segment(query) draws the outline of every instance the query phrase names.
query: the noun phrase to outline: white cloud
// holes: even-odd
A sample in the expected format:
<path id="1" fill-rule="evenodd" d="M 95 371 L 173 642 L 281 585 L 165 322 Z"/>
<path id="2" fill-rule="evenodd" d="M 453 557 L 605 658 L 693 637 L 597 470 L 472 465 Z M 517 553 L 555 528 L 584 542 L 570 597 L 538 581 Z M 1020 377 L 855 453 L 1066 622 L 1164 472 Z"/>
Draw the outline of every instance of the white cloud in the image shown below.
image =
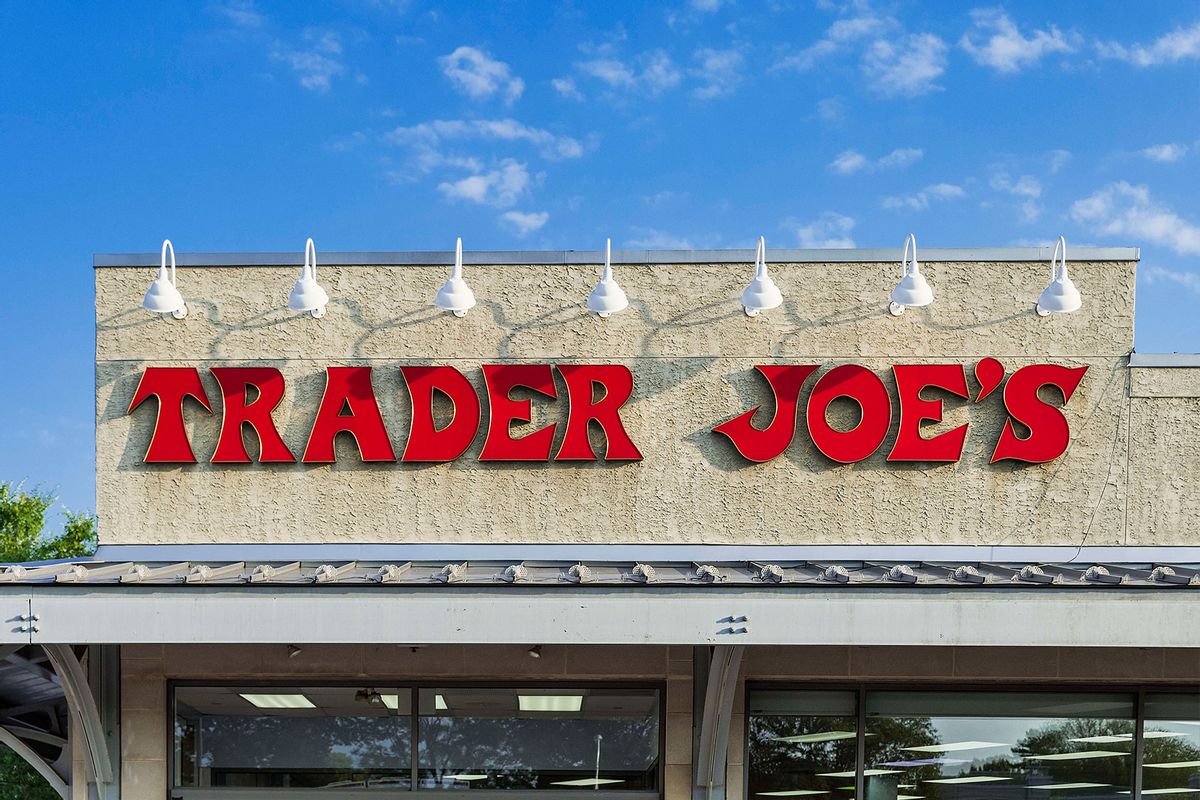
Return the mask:
<path id="1" fill-rule="evenodd" d="M 552 160 L 561 160 L 580 157 L 584 152 L 583 144 L 571 137 L 556 135 L 544 129 L 530 127 L 512 118 L 497 119 L 463 120 L 435 120 L 405 127 L 398 127 L 384 136 L 385 140 L 391 143 L 435 148 L 444 141 L 470 139 L 509 141 L 523 141 L 536 146 L 543 157 Z"/>
<path id="2" fill-rule="evenodd" d="M 1072 157 L 1072 153 L 1068 150 L 1062 149 L 1056 149 L 1050 153 L 1050 161 L 1049 168 L 1051 173 L 1054 174 L 1058 172 L 1069 163 Z"/>
<path id="3" fill-rule="evenodd" d="M 818 219 L 805 223 L 790 218 L 784 221 L 783 226 L 795 233 L 799 247 L 810 249 L 855 248 L 855 243 L 850 235 L 856 223 L 853 218 L 833 212 L 828 211 L 821 214 Z"/>
<path id="4" fill-rule="evenodd" d="M 511 206 L 527 191 L 530 183 L 530 176 L 525 165 L 512 159 L 505 159 L 493 170 L 476 174 L 451 182 L 442 182 L 437 188 L 450 200 L 462 200 L 499 207 Z"/>
<path id="5" fill-rule="evenodd" d="M 615 57 L 605 56 L 578 63 L 576 67 L 585 75 L 599 80 L 611 89 L 642 91 L 652 96 L 656 96 L 667 90 L 678 86 L 682 80 L 682 74 L 663 51 L 655 50 L 644 54 L 637 59 L 638 69 Z"/>
<path id="6" fill-rule="evenodd" d="M 1159 162 L 1170 163 L 1178 161 L 1184 157 L 1188 151 L 1187 145 L 1176 143 L 1168 143 L 1148 147 L 1140 151 L 1141 155 L 1153 161 Z"/>
<path id="7" fill-rule="evenodd" d="M 957 198 L 965 195 L 965 191 L 960 186 L 946 183 L 938 183 L 927 186 L 916 193 L 911 195 L 886 197 L 882 203 L 882 208 L 896 210 L 911 210 L 918 211 L 927 209 L 932 201 Z"/>
<path id="8" fill-rule="evenodd" d="M 689 239 L 653 228 L 635 227 L 636 238 L 629 240 L 628 245 L 632 247 L 650 249 L 683 250 L 694 249 Z"/>
<path id="9" fill-rule="evenodd" d="M 826 122 L 836 122 L 842 120 L 845 115 L 845 105 L 843 101 L 837 98 L 826 98 L 819 101 L 816 106 L 816 111 L 819 118 Z"/>
<path id="10" fill-rule="evenodd" d="M 944 73 L 947 57 L 947 44 L 936 35 L 925 33 L 921 34 L 911 34 L 897 42 L 881 39 L 872 43 L 864 58 L 862 68 L 871 87 L 877 92 L 886 96 L 916 96 L 940 89 L 934 82 Z"/>
<path id="11" fill-rule="evenodd" d="M 789 70 L 806 71 L 811 69 L 820 62 L 848 48 L 852 45 L 863 40 L 879 36 L 897 27 L 895 20 L 868 14 L 836 20 L 827 30 L 824 37 L 798 52 L 783 58 L 773 66 L 772 70 Z"/>
<path id="12" fill-rule="evenodd" d="M 692 90 L 692 95 L 699 99 L 709 99 L 732 94 L 742 79 L 743 55 L 735 49 L 719 50 L 708 48 L 701 48 L 694 53 L 694 59 L 700 63 L 697 67 L 689 70 L 689 74 L 701 81 L 702 85 Z"/>
<path id="13" fill-rule="evenodd" d="M 1054 25 L 1047 30 L 1034 30 L 1029 37 L 1024 36 L 1003 10 L 997 9 L 976 9 L 971 12 L 976 34 L 983 38 L 977 42 L 971 33 L 964 34 L 959 45 L 978 63 L 1002 73 L 1014 73 L 1034 64 L 1047 54 L 1073 52 L 1076 48 Z"/>
<path id="14" fill-rule="evenodd" d="M 574 79 L 569 77 L 563 78 L 555 78 L 551 80 L 551 85 L 559 95 L 565 98 L 575 100 L 583 100 L 584 98 L 577 86 Z"/>
<path id="15" fill-rule="evenodd" d="M 911 165 L 923 157 L 923 150 L 916 148 L 899 148 L 873 161 L 855 150 L 846 150 L 839 154 L 827 167 L 830 171 L 844 175 L 848 175 L 863 171 L 870 172 L 884 169 L 901 168 Z"/>
<path id="16" fill-rule="evenodd" d="M 306 43 L 301 49 L 294 49 L 281 42 L 276 42 L 271 52 L 272 58 L 286 64 L 297 74 L 299 84 L 305 89 L 322 93 L 330 90 L 333 78 L 346 73 L 346 67 L 340 58 L 342 51 L 340 39 L 335 32 L 311 29 L 302 34 Z"/>
<path id="17" fill-rule="evenodd" d="M 479 100 L 489 98 L 497 93 L 501 94 L 506 104 L 510 104 L 520 97 L 524 90 L 524 80 L 511 74 L 508 64 L 493 58 L 489 54 L 471 46 L 460 46 L 451 53 L 438 59 L 444 73 L 459 90 L 473 99 Z"/>
<path id="18" fill-rule="evenodd" d="M 1200 273 L 1179 271 L 1156 266 L 1140 269 L 1138 277 L 1148 284 L 1153 284 L 1163 282 L 1173 283 L 1183 287 L 1195 293 L 1200 295 Z"/>
<path id="19" fill-rule="evenodd" d="M 1157 39 L 1149 45 L 1137 44 L 1130 46 L 1115 42 L 1099 43 L 1098 48 L 1101 54 L 1106 57 L 1119 59 L 1140 67 L 1146 67 L 1200 58 L 1200 22 L 1188 27 L 1181 27 Z"/>
<path id="20" fill-rule="evenodd" d="M 249 0 L 230 0 L 225 3 L 216 4 L 212 7 L 214 11 L 224 17 L 237 27 L 245 29 L 259 29 L 266 23 L 267 17 L 258 11 L 253 2 Z"/>
<path id="21" fill-rule="evenodd" d="M 1007 173 L 999 172 L 992 177 L 990 184 L 994 189 L 1018 196 L 1032 198 L 1041 197 L 1042 187 L 1039 181 L 1030 175 L 1022 175 L 1014 181 Z"/>
<path id="22" fill-rule="evenodd" d="M 1071 214 L 1074 220 L 1088 225 L 1097 233 L 1109 236 L 1123 236 L 1167 247 L 1182 255 L 1200 255 L 1200 227 L 1183 219 L 1169 209 L 1155 203 L 1146 185 L 1132 185 L 1123 180 L 1109 185 L 1090 196 L 1077 201 L 1072 205 Z"/>
<path id="23" fill-rule="evenodd" d="M 690 0 L 690 6 L 695 10 L 706 13 L 713 13 L 717 11 L 724 5 L 726 0 Z"/>
<path id="24" fill-rule="evenodd" d="M 542 228 L 547 222 L 550 216 L 548 212 L 531 212 L 509 211 L 500 215 L 499 220 L 514 231 L 518 237 L 523 237 Z"/>

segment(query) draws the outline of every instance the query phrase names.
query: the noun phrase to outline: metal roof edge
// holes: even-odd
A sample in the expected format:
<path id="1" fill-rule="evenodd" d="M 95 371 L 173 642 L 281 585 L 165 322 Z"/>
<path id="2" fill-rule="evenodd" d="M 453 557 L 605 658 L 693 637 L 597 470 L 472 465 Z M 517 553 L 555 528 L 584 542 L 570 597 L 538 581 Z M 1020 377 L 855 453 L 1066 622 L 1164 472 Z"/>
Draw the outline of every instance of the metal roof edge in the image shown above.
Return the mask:
<path id="1" fill-rule="evenodd" d="M 1134 368 L 1200 368 L 1200 354 L 1180 353 L 1143 353 L 1133 352 L 1130 356 L 1129 367 Z"/>
<path id="2" fill-rule="evenodd" d="M 656 545 L 626 544 L 357 544 L 328 543 L 228 544 L 199 543 L 195 544 L 101 544 L 94 559 L 107 562 L 214 562 L 368 561 L 576 561 L 601 562 L 707 561 L 850 561 L 1000 563 L 1104 563 L 1173 564 L 1200 563 L 1200 546 L 1111 546 L 871 545 L 725 545 L 703 544 Z"/>
<path id="3" fill-rule="evenodd" d="M 756 251 L 747 249 L 645 250 L 613 250 L 612 264 L 753 264 Z M 598 264 L 603 262 L 603 252 L 598 250 L 552 250 L 500 251 L 463 251 L 465 265 L 547 265 Z M 901 248 L 788 249 L 768 249 L 768 261 L 775 263 L 876 263 L 901 261 Z M 319 264 L 332 266 L 371 265 L 397 266 L 408 265 L 448 265 L 454 262 L 454 251 L 336 252 L 318 253 Z M 927 262 L 1037 262 L 1051 260 L 1051 247 L 995 248 L 922 248 L 920 259 Z M 299 267 L 304 263 L 303 253 L 299 250 L 288 252 L 176 253 L 176 265 L 186 267 L 270 266 Z M 1071 250 L 1071 261 L 1116 262 L 1140 261 L 1140 249 L 1135 247 L 1078 247 Z M 139 253 L 94 254 L 94 268 L 158 267 L 161 253 Z"/>

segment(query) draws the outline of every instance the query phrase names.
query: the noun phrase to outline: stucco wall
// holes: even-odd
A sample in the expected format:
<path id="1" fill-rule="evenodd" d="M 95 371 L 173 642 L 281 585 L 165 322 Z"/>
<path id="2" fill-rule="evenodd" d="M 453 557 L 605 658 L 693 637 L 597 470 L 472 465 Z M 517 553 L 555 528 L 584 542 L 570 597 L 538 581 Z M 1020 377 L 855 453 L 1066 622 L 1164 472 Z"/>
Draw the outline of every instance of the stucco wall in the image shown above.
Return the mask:
<path id="1" fill-rule="evenodd" d="M 886 312 L 886 297 L 899 269 L 892 263 L 780 264 L 771 267 L 786 305 L 752 320 L 744 316 L 735 301 L 750 272 L 746 265 L 621 265 L 616 273 L 632 302 L 630 310 L 603 321 L 581 308 L 599 270 L 589 266 L 499 265 L 466 268 L 480 305 L 463 320 L 435 311 L 429 302 L 447 273 L 444 266 L 322 267 L 319 277 L 333 298 L 327 317 L 318 321 L 282 308 L 296 271 L 293 267 L 200 267 L 179 269 L 179 284 L 192 312 L 184 322 L 149 316 L 139 305 L 153 269 L 97 268 L 97 503 L 104 543 L 345 541 L 358 542 L 952 543 L 1117 545 L 1186 542 L 1199 519 L 1197 437 L 1168 436 L 1164 427 L 1200 423 L 1200 397 L 1159 398 L 1131 406 L 1127 353 L 1132 349 L 1134 263 L 1073 262 L 1072 275 L 1086 302 L 1077 314 L 1038 318 L 1032 307 L 1047 277 L 1045 263 L 926 263 L 937 302 L 896 319 Z M 275 420 L 293 453 L 301 453 L 322 392 L 327 364 L 368 364 L 397 454 L 404 448 L 409 402 L 397 368 L 400 363 L 451 363 L 481 387 L 481 362 L 619 362 L 632 368 L 636 389 L 622 416 L 645 459 L 633 464 L 479 464 L 482 433 L 459 461 L 442 465 L 360 464 L 347 436 L 343 436 L 336 465 L 210 465 L 220 420 L 219 391 L 206 368 L 234 364 L 276 365 L 289 383 Z M 817 452 L 802 427 L 785 456 L 759 466 L 745 461 L 711 427 L 771 398 L 753 365 L 771 363 L 862 364 L 878 371 L 889 385 L 892 364 L 931 362 L 973 365 L 984 356 L 998 357 L 1009 370 L 1038 361 L 1090 368 L 1066 410 L 1074 438 L 1066 456 L 1043 466 L 990 465 L 987 460 L 1005 417 L 999 391 L 981 403 L 947 400 L 945 421 L 926 434 L 971 422 L 963 459 L 954 465 L 898 465 L 885 462 L 898 420 L 878 453 L 858 465 L 835 465 Z M 187 418 L 198 465 L 142 465 L 154 418 L 154 401 L 126 415 L 138 378 L 147 365 L 200 366 L 216 415 L 189 404 Z M 565 419 L 565 400 L 535 403 L 535 426 Z M 1158 461 L 1172 453 L 1181 459 L 1165 487 Z M 1146 507 L 1147 486 L 1159 501 Z"/>

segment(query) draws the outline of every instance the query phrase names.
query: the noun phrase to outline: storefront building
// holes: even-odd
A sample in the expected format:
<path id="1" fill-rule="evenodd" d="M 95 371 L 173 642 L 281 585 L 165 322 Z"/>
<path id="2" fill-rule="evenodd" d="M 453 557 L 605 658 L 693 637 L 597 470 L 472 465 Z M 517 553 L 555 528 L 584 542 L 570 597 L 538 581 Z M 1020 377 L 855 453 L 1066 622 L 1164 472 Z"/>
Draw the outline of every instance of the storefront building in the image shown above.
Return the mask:
<path id="1" fill-rule="evenodd" d="M 444 286 L 453 253 L 329 253 L 292 295 L 294 307 L 321 298 L 320 315 L 288 309 L 300 254 L 181 254 L 175 283 L 188 313 L 148 313 L 142 300 L 160 265 L 159 254 L 96 257 L 96 457 L 101 546 L 95 560 L 0 569 L 0 736 L 71 800 L 244 800 L 413 796 L 753 800 L 1137 800 L 1152 795 L 1200 796 L 1200 358 L 1133 354 L 1136 249 L 1074 248 L 1068 267 L 1084 303 L 1072 313 L 1035 313 L 1050 272 L 1049 248 L 921 251 L 933 302 L 889 314 L 899 251 L 769 251 L 769 275 L 785 301 L 751 317 L 738 303 L 755 261 L 747 251 L 622 252 L 611 263 L 629 306 L 603 318 L 585 307 L 604 260 L 597 252 L 467 252 L 461 280 Z M 434 295 L 462 304 L 468 284 L 476 303 L 461 316 L 431 305 Z"/>

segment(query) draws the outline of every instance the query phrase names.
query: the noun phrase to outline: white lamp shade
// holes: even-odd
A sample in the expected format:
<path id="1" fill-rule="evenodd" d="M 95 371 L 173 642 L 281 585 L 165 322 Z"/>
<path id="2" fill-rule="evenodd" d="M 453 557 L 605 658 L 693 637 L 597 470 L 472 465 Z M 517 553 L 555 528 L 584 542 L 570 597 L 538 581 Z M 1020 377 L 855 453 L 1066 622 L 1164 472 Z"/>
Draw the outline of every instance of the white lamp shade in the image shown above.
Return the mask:
<path id="1" fill-rule="evenodd" d="M 891 302 L 899 306 L 910 307 L 921 307 L 931 304 L 934 298 L 932 290 L 918 266 L 914 260 L 911 267 L 891 293 L 890 298 Z"/>
<path id="2" fill-rule="evenodd" d="M 1051 281 L 1039 297 L 1036 308 L 1038 314 L 1044 316 L 1053 313 L 1070 313 L 1079 309 L 1082 305 L 1081 295 L 1069 277 L 1067 266 L 1066 239 L 1060 236 L 1056 243 L 1051 264 Z"/>
<path id="3" fill-rule="evenodd" d="M 605 263 L 601 278 L 588 297 L 586 305 L 589 311 L 596 313 L 602 317 L 607 317 L 614 313 L 618 313 L 628 307 L 628 300 L 625 294 L 613 276 L 611 265 L 611 240 L 606 240 Z"/>
<path id="4" fill-rule="evenodd" d="M 161 267 L 157 276 L 144 296 L 143 306 L 147 311 L 164 314 L 182 311 L 185 307 L 185 302 L 181 294 L 171 280 L 165 267 Z"/>
<path id="5" fill-rule="evenodd" d="M 455 262 L 450 276 L 435 296 L 434 304 L 437 308 L 452 312 L 455 316 L 463 317 L 476 303 L 473 292 L 462 277 L 462 242 L 461 237 L 456 240 Z"/>
<path id="6" fill-rule="evenodd" d="M 747 311 L 758 312 L 775 308 L 781 305 L 783 301 L 782 295 L 771 277 L 764 272 L 757 275 L 741 294 L 740 303 Z"/>
<path id="7" fill-rule="evenodd" d="M 760 236 L 756 256 L 756 273 L 754 278 L 741 294 L 740 302 L 746 314 L 750 316 L 756 315 L 760 312 L 772 309 L 781 305 L 783 301 L 782 295 L 767 270 L 766 261 L 765 238 Z"/>
<path id="8" fill-rule="evenodd" d="M 1082 297 L 1064 268 L 1058 277 L 1051 281 L 1041 294 L 1037 303 L 1038 311 L 1045 313 L 1070 313 L 1079 309 L 1082 305 Z"/>
<path id="9" fill-rule="evenodd" d="M 460 275 L 452 275 L 443 285 L 436 295 L 434 303 L 437 308 L 453 312 L 457 315 L 464 314 L 477 303 L 471 289 Z"/>
<path id="10" fill-rule="evenodd" d="M 317 282 L 311 271 L 306 266 L 302 271 L 301 277 L 296 281 L 288 297 L 288 308 L 293 311 L 308 312 L 324 308 L 329 302 L 328 293 Z"/>
<path id="11" fill-rule="evenodd" d="M 628 307 L 628 300 L 624 292 L 614 278 L 607 274 L 597 284 L 587 298 L 587 307 L 589 311 L 605 316 L 622 311 Z"/>

